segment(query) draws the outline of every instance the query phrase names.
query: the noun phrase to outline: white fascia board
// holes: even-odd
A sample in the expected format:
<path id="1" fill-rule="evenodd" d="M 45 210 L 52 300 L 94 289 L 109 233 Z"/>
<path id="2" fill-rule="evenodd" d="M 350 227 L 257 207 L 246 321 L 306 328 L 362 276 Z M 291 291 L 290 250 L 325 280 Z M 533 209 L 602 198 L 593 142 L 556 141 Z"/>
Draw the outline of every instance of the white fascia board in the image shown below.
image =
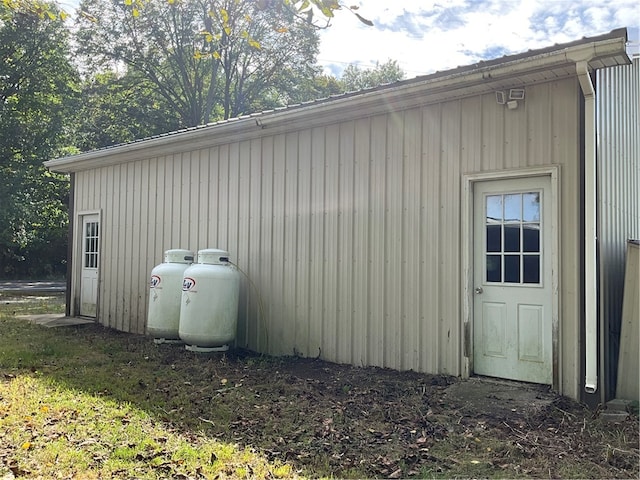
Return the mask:
<path id="1" fill-rule="evenodd" d="M 239 131 L 249 131 L 250 124 L 257 128 L 254 118 L 243 118 L 220 124 L 214 124 L 171 133 L 125 144 L 105 148 L 51 160 L 44 162 L 44 166 L 55 172 L 67 173 L 116 164 L 123 163 L 141 158 L 149 158 L 167 155 L 188 150 L 194 150 L 212 143 L 211 139 L 225 133 L 231 133 Z"/>

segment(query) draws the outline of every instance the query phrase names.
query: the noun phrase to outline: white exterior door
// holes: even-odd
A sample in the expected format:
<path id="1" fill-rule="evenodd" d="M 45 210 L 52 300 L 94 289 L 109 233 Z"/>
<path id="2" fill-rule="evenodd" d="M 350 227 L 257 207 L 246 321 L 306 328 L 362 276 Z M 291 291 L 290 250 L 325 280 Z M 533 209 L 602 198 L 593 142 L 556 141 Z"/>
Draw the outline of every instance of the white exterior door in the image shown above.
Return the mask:
<path id="1" fill-rule="evenodd" d="M 97 309 L 98 279 L 99 269 L 100 224 L 99 223 L 99 215 L 95 214 L 82 216 L 82 259 L 80 289 L 80 316 L 96 317 Z"/>
<path id="2" fill-rule="evenodd" d="M 552 298 L 551 184 L 550 177 L 538 177 L 478 182 L 474 186 L 474 234 L 473 370 L 476 374 L 551 385 L 553 378 L 552 355 Z"/>

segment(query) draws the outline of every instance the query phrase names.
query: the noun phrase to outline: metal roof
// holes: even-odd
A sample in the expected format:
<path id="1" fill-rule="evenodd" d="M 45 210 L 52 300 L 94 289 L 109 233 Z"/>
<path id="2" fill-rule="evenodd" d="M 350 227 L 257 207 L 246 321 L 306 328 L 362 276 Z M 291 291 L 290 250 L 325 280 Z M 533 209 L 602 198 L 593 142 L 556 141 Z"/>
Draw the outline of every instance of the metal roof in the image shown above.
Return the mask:
<path id="1" fill-rule="evenodd" d="M 230 139 L 238 139 L 245 134 L 253 137 L 282 132 L 303 120 L 306 125 L 345 118 L 345 106 L 350 115 L 372 115 L 384 109 L 408 107 L 496 90 L 568 77 L 576 75 L 575 63 L 579 61 L 587 61 L 591 70 L 596 70 L 631 63 L 624 49 L 627 42 L 627 28 L 620 28 L 605 34 L 489 60 L 358 91 L 333 96 L 179 130 L 126 143 L 114 145 L 74 155 L 46 161 L 44 165 L 54 171 L 67 172 L 82 170 L 103 164 L 105 157 L 119 155 L 118 163 L 138 158 L 142 150 L 151 149 L 144 153 L 146 157 L 170 153 L 171 143 L 180 144 L 183 151 L 185 142 L 193 149 Z"/>

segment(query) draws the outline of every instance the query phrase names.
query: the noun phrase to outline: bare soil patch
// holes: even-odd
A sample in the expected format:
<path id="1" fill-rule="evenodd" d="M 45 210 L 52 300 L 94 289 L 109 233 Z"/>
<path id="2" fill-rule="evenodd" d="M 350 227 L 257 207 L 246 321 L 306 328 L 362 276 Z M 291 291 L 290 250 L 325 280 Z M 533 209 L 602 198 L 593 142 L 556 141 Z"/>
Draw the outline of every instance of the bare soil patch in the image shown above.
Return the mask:
<path id="1" fill-rule="evenodd" d="M 639 470 L 638 417 L 630 415 L 621 423 L 611 424 L 600 419 L 599 414 L 542 386 L 484 379 L 461 380 L 454 377 L 403 372 L 380 368 L 362 368 L 297 357 L 265 357 L 242 351 L 208 357 L 184 351 L 179 345 L 156 346 L 154 358 L 184 381 L 160 375 L 151 382 L 141 380 L 141 388 L 148 390 L 154 405 L 162 406 L 161 418 L 165 421 L 198 428 L 222 440 L 255 447 L 272 459 L 292 463 L 304 475 L 366 478 L 457 477 L 636 478 Z M 122 335 L 123 341 L 148 344 L 149 339 Z M 184 395 L 188 395 L 189 408 L 185 408 Z"/>
<path id="2" fill-rule="evenodd" d="M 598 414 L 571 400 L 551 392 L 548 387 L 482 379 L 460 380 L 452 377 L 427 375 L 376 368 L 360 368 L 301 358 L 273 359 L 246 369 L 247 356 L 227 359 L 224 375 L 249 393 L 240 409 L 233 412 L 228 431 L 220 430 L 217 435 L 232 435 L 236 441 L 262 446 L 269 455 L 315 470 L 319 453 L 332 475 L 402 478 L 415 476 L 462 477 L 548 477 L 636 478 L 638 474 L 638 418 L 630 415 L 621 423 L 613 425 L 601 421 Z M 223 394 L 211 402 L 222 401 Z"/>

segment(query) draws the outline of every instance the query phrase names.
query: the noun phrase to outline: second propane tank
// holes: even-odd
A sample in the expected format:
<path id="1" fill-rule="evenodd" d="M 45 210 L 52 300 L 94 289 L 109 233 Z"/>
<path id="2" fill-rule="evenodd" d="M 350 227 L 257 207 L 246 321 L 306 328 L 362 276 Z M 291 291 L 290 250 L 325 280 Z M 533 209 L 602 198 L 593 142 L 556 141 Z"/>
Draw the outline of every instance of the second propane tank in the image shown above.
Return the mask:
<path id="1" fill-rule="evenodd" d="M 236 267 L 229 262 L 229 255 L 227 251 L 216 249 L 198 250 L 197 262 L 184 271 L 180 312 L 179 337 L 185 342 L 187 350 L 202 352 L 224 351 L 228 349 L 228 344 L 234 340 L 236 334 L 240 280 L 239 273 Z"/>

